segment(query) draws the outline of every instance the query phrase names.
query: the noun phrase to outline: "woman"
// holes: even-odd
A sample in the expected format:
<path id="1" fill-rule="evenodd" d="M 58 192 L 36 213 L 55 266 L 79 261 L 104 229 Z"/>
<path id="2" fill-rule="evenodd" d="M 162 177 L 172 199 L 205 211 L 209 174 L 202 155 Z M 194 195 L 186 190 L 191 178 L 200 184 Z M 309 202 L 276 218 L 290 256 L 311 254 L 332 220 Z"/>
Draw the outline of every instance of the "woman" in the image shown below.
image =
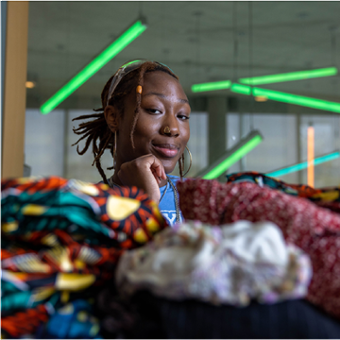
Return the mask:
<path id="1" fill-rule="evenodd" d="M 184 152 L 190 136 L 189 118 L 191 109 L 187 98 L 177 77 L 170 68 L 163 64 L 154 61 L 136 60 L 125 64 L 108 80 L 101 94 L 102 108 L 94 110 L 99 113 L 75 118 L 74 120 L 87 119 L 95 119 L 81 124 L 73 131 L 79 135 L 84 135 L 74 145 L 86 138 L 85 148 L 80 151 L 77 146 L 77 152 L 81 155 L 85 153 L 92 142 L 94 161 L 105 183 L 111 186 L 136 186 L 148 194 L 150 198 L 159 203 L 160 210 L 170 225 L 182 219 L 175 185 L 179 177 L 169 176 L 178 162 L 181 177 L 183 178 Z M 110 149 L 115 164 L 110 169 L 114 169 L 114 173 L 108 180 L 100 164 L 100 159 L 105 149 Z"/>

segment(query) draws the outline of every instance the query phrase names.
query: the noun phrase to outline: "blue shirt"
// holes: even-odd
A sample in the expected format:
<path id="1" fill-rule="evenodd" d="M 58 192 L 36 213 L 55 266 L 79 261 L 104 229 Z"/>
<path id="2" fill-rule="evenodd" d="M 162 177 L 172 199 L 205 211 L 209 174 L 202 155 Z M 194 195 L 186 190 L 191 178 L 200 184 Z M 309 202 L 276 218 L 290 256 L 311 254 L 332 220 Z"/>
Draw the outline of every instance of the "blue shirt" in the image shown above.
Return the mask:
<path id="1" fill-rule="evenodd" d="M 168 182 L 168 184 L 160 188 L 160 194 L 162 199 L 161 200 L 159 204 L 159 208 L 162 214 L 167 221 L 171 226 L 175 224 L 176 222 L 176 207 L 175 198 L 174 194 L 178 195 L 177 194 L 177 192 L 175 193 L 174 192 L 172 187 Z M 178 176 L 174 176 L 168 175 L 175 187 L 177 182 L 180 178 Z M 180 221 L 184 220 L 183 219 L 181 212 L 180 213 Z M 166 193 L 164 194 L 165 189 Z"/>

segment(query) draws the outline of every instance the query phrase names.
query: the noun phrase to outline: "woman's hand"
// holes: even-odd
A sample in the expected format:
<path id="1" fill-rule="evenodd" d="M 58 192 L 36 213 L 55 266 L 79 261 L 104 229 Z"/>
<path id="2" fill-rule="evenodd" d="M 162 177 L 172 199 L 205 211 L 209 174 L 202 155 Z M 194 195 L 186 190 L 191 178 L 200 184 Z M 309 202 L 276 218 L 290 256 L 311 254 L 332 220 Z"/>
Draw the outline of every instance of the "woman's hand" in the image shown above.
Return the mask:
<path id="1" fill-rule="evenodd" d="M 159 159 L 157 159 L 153 154 L 149 154 L 138 158 L 132 161 L 128 162 L 122 164 L 117 174 L 120 181 L 123 185 L 130 186 L 135 186 L 141 189 L 150 196 L 149 197 L 158 203 L 160 199 L 160 192 L 159 187 L 162 180 L 166 180 L 166 174 L 163 166 Z"/>

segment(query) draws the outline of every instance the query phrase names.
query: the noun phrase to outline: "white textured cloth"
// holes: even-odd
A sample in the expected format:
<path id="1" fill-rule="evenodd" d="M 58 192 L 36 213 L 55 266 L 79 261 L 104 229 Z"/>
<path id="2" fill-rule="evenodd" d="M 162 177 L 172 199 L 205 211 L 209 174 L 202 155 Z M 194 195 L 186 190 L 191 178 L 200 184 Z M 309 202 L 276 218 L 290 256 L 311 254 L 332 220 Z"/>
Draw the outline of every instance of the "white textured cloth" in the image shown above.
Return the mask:
<path id="1" fill-rule="evenodd" d="M 156 295 L 175 299 L 196 298 L 216 304 L 225 303 L 241 306 L 248 305 L 251 299 L 255 299 L 263 303 L 271 303 L 286 299 L 302 297 L 306 295 L 312 272 L 309 257 L 295 246 L 286 244 L 279 228 L 271 222 L 252 223 L 248 221 L 239 221 L 235 223 L 217 227 L 195 222 L 188 222 L 177 224 L 171 229 L 167 229 L 158 234 L 153 241 L 141 248 L 125 252 L 120 259 L 116 273 L 116 282 L 119 289 L 128 294 L 132 293 L 139 289 L 148 289 Z"/>

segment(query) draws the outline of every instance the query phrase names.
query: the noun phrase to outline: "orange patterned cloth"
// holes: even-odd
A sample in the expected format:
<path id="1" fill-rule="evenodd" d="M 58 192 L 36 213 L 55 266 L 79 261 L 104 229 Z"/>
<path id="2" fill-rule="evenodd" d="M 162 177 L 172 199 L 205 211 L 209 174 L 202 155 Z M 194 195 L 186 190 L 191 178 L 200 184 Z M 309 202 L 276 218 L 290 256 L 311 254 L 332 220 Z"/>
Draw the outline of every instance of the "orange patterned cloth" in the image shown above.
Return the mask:
<path id="1" fill-rule="evenodd" d="M 99 287 L 104 283 L 112 279 L 116 263 L 124 250 L 134 248 L 144 244 L 153 238 L 154 234 L 165 228 L 167 224 L 160 212 L 156 203 L 149 199 L 148 196 L 135 187 L 111 189 L 108 185 L 87 183 L 76 180 L 67 180 L 56 176 L 46 178 L 25 178 L 2 180 L 1 216 L 2 228 L 1 258 L 2 274 L 2 332 L 8 337 L 31 336 L 39 323 L 47 320 L 46 314 L 72 300 L 72 296 L 96 286 Z"/>

